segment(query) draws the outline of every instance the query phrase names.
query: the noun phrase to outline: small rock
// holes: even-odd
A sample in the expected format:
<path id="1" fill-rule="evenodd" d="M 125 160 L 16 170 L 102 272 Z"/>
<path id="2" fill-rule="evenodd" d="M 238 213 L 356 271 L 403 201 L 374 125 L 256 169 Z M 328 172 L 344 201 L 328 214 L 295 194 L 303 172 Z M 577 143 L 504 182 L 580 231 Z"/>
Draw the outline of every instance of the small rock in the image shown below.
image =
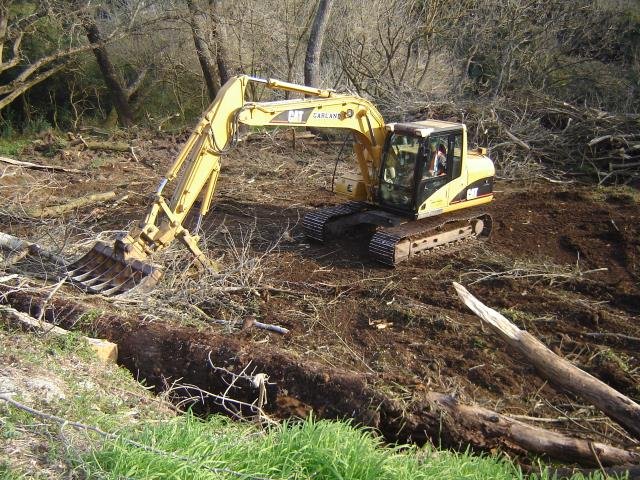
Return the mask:
<path id="1" fill-rule="evenodd" d="M 41 377 L 35 377 L 35 378 L 27 380 L 25 384 L 28 390 L 30 390 L 40 398 L 47 403 L 58 400 L 64 400 L 66 397 L 62 389 L 49 379 Z"/>
<path id="2" fill-rule="evenodd" d="M 14 395 L 18 391 L 16 384 L 8 377 L 0 376 L 0 394 L 4 394 L 8 396 Z"/>

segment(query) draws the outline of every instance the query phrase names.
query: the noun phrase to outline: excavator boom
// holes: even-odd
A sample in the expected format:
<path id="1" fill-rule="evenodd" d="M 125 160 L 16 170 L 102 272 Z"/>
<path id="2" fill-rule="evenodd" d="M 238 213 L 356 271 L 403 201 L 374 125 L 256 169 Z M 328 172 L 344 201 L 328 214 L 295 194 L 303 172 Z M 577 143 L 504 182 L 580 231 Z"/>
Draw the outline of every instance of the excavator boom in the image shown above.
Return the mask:
<path id="1" fill-rule="evenodd" d="M 152 204 L 145 218 L 111 246 L 100 242 L 94 248 L 68 268 L 69 277 L 92 293 L 111 295 L 121 294 L 134 288 L 151 289 L 161 277 L 161 268 L 148 262 L 148 258 L 178 238 L 194 256 L 196 267 L 216 269 L 199 248 L 197 235 L 203 216 L 209 211 L 221 167 L 220 159 L 237 140 L 238 124 L 261 126 L 277 126 L 282 125 L 348 129 L 354 134 L 354 148 L 359 165 L 362 200 L 373 200 L 374 184 L 380 165 L 381 152 L 385 138 L 384 121 L 377 109 L 370 102 L 357 96 L 269 79 L 262 79 L 244 75 L 231 78 L 222 88 L 201 119 L 174 162 L 160 182 Z M 260 83 L 271 89 L 288 91 L 304 94 L 306 98 L 266 102 L 246 102 L 245 92 L 250 81 Z M 200 199 L 197 221 L 193 233 L 184 227 L 184 221 L 198 199 Z M 176 179 L 177 183 L 170 200 L 164 196 L 165 187 Z"/>

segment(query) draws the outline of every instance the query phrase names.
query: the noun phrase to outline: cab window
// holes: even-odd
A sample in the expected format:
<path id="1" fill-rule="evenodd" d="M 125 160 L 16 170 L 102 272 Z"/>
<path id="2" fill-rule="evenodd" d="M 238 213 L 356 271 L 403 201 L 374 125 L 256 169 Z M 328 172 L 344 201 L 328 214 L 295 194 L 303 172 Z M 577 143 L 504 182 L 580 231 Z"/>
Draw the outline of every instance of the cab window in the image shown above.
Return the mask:
<path id="1" fill-rule="evenodd" d="M 425 146 L 426 156 L 426 160 L 423 166 L 421 178 L 423 181 L 432 178 L 445 176 L 447 173 L 447 169 L 449 153 L 449 140 L 448 135 L 433 135 L 428 138 Z"/>
<path id="2" fill-rule="evenodd" d="M 387 203 L 404 209 L 412 208 L 415 183 L 415 167 L 422 155 L 421 138 L 393 133 L 390 138 L 383 161 L 381 183 L 380 187 L 382 199 Z"/>
<path id="3" fill-rule="evenodd" d="M 462 167 L 462 131 L 456 132 L 439 133 L 432 135 L 425 141 L 424 149 L 425 153 L 425 161 L 421 167 L 417 194 L 416 198 L 418 206 L 450 181 L 460 176 Z"/>

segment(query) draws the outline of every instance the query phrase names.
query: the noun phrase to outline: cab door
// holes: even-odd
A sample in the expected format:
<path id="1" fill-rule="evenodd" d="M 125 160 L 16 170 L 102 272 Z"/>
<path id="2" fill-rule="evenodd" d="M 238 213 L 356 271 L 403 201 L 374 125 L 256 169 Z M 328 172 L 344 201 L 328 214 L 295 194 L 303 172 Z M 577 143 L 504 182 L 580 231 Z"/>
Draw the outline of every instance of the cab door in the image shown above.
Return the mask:
<path id="1" fill-rule="evenodd" d="M 416 203 L 419 217 L 438 214 L 451 203 L 451 199 L 464 189 L 466 180 L 462 174 L 463 150 L 464 135 L 462 129 L 450 132 L 444 132 L 433 134 L 426 140 L 423 146 L 425 159 L 417 187 Z"/>
<path id="2" fill-rule="evenodd" d="M 399 133 L 392 133 L 386 141 L 380 173 L 380 178 L 378 200 L 380 204 L 393 211 L 397 211 L 403 214 L 414 214 L 415 174 L 417 165 L 421 164 L 421 142 L 423 138 Z"/>
<path id="3" fill-rule="evenodd" d="M 447 174 L 449 179 L 447 190 L 447 205 L 451 204 L 465 188 L 467 182 L 466 173 L 464 176 L 462 172 L 464 149 L 464 140 L 463 130 L 451 132 L 448 139 L 449 145 L 447 164 L 448 168 Z"/>

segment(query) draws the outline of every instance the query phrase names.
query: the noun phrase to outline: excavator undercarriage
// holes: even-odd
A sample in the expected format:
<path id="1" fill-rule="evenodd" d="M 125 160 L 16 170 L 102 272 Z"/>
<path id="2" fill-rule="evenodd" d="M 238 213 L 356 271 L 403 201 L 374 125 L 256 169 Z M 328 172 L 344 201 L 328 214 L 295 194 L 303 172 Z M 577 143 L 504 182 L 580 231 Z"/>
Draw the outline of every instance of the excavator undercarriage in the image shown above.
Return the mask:
<path id="1" fill-rule="evenodd" d="M 319 242 L 326 242 L 343 237 L 349 229 L 371 225 L 375 230 L 368 244 L 368 252 L 373 259 L 388 266 L 394 266 L 419 254 L 426 254 L 433 250 L 453 247 L 474 239 L 485 240 L 489 238 L 492 227 L 492 217 L 480 208 L 473 211 L 458 212 L 411 221 L 404 218 L 379 209 L 365 202 L 348 202 L 343 204 L 316 210 L 305 215 L 303 222 L 304 233 L 309 238 Z"/>
<path id="2" fill-rule="evenodd" d="M 365 228 L 373 233 L 367 248 L 374 259 L 391 267 L 416 255 L 475 239 L 486 239 L 491 232 L 492 219 L 481 207 L 493 199 L 494 165 L 482 149 L 468 151 L 466 128 L 463 124 L 430 120 L 415 122 L 386 124 L 380 113 L 371 102 L 356 95 L 241 75 L 229 80 L 220 90 L 160 183 L 146 216 L 111 246 L 99 241 L 91 251 L 68 267 L 66 276 L 89 292 L 116 296 L 132 289 L 150 290 L 162 276 L 162 267 L 149 262 L 149 258 L 178 239 L 192 253 L 195 267 L 216 270 L 215 266 L 200 249 L 198 232 L 204 216 L 209 211 L 221 169 L 221 159 L 239 139 L 239 125 L 341 129 L 352 133 L 354 157 L 359 170 L 335 180 L 335 193 L 349 199 L 346 203 L 308 213 L 303 220 L 303 230 L 308 238 L 321 242 L 341 237 L 350 228 Z M 263 84 L 268 89 L 295 92 L 306 97 L 262 102 L 245 101 L 248 83 Z M 165 186 L 176 180 L 170 199 L 164 195 Z M 187 218 L 195 218 L 195 227 L 190 231 L 185 225 Z"/>

